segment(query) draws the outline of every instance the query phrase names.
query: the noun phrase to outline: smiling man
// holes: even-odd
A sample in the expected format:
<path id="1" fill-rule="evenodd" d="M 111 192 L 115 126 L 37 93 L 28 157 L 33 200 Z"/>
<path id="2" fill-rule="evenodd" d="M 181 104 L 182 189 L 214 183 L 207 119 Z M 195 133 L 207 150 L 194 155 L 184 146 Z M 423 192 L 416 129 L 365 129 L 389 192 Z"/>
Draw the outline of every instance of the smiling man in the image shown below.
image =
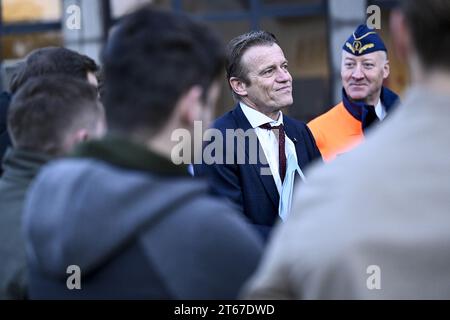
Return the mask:
<path id="1" fill-rule="evenodd" d="M 343 99 L 340 103 L 326 113 L 311 121 L 308 125 L 312 132 L 323 157 L 327 161 L 331 161 L 338 155 L 349 151 L 362 142 L 367 129 L 379 121 L 383 121 L 396 105 L 399 99 L 396 94 L 383 86 L 383 81 L 388 78 L 390 71 L 389 61 L 387 55 L 387 50 L 382 40 L 376 32 L 361 24 L 343 45 L 341 72 L 343 87 L 342 95 Z"/>
<path id="2" fill-rule="evenodd" d="M 227 198 L 237 205 L 256 227 L 263 237 L 267 238 L 271 228 L 278 218 L 285 219 L 289 211 L 290 201 L 289 196 L 293 187 L 293 181 L 298 178 L 309 163 L 316 159 L 320 159 L 320 153 L 306 124 L 286 116 L 282 111 L 293 104 L 292 89 L 292 78 L 288 70 L 288 62 L 274 35 L 264 31 L 253 31 L 234 38 L 228 45 L 227 79 L 237 104 L 234 109 L 215 121 L 213 127 L 221 131 L 223 138 L 223 154 L 227 161 L 218 161 L 212 164 L 195 165 L 195 174 L 206 176 L 209 180 L 214 192 Z M 248 142 L 242 145 L 239 141 L 239 131 L 244 132 Z M 229 129 L 236 132 L 232 140 L 226 133 Z M 256 164 L 250 160 L 255 156 L 254 152 L 258 154 Z M 237 160 L 243 155 L 246 160 L 242 163 Z M 229 158 L 234 160 L 231 164 Z"/>

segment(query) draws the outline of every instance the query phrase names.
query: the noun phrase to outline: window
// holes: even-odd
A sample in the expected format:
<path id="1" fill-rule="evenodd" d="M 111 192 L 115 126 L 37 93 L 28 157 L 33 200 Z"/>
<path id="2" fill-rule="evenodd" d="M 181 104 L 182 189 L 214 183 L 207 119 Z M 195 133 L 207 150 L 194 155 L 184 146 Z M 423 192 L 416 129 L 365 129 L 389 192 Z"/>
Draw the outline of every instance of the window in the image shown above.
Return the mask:
<path id="1" fill-rule="evenodd" d="M 0 63 L 1 67 L 0 72 L 0 89 L 8 87 L 9 79 L 15 68 L 16 61 L 22 58 L 31 51 L 38 47 L 51 46 L 59 46 L 63 45 L 61 29 L 62 0 L 1 0 L 1 21 L 3 34 L 0 39 Z"/>
<path id="2" fill-rule="evenodd" d="M 182 3 L 182 9 L 190 13 L 199 14 L 216 13 L 218 12 L 222 13 L 226 13 L 232 11 L 237 12 L 246 11 L 250 9 L 250 5 L 249 0 L 217 0 L 213 1 L 207 0 L 183 0 Z"/>
<path id="3" fill-rule="evenodd" d="M 55 21 L 60 19 L 61 15 L 61 0 L 2 0 L 2 16 L 3 24 L 23 22 L 50 21 Z"/>
<path id="4" fill-rule="evenodd" d="M 321 16 L 299 18 L 293 17 L 284 17 L 266 18 L 261 21 L 261 28 L 275 34 L 284 53 L 289 62 L 289 70 L 293 78 L 293 89 L 294 105 L 285 111 L 295 118 L 307 121 L 311 119 L 329 108 L 328 104 L 329 98 L 329 73 L 326 15 Z"/>
<path id="5" fill-rule="evenodd" d="M 171 0 L 110 0 L 111 10 L 112 14 L 112 18 L 118 18 L 131 11 L 135 8 L 146 4 L 150 4 L 156 7 L 163 9 L 171 9 Z"/>

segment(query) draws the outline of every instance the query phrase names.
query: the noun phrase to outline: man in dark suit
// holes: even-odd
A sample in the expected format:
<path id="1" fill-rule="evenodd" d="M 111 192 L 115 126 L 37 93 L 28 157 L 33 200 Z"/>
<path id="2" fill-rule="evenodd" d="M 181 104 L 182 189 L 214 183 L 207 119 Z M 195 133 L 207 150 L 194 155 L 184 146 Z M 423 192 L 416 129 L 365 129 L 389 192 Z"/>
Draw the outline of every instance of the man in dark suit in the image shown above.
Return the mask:
<path id="1" fill-rule="evenodd" d="M 194 165 L 195 175 L 207 177 L 214 192 L 229 199 L 239 207 L 265 238 L 269 235 L 270 230 L 279 217 L 285 219 L 289 210 L 294 178 L 304 178 L 303 171 L 311 161 L 322 158 L 313 137 L 306 124 L 283 115 L 282 110 L 292 105 L 292 78 L 288 70 L 288 63 L 274 35 L 263 31 L 253 31 L 232 39 L 228 47 L 227 78 L 234 97 L 238 102 L 235 108 L 215 121 L 212 128 L 219 130 L 222 136 L 221 143 L 215 138 L 204 149 L 203 163 Z M 208 161 L 205 156 L 213 143 L 222 147 L 212 155 L 213 161 Z"/>

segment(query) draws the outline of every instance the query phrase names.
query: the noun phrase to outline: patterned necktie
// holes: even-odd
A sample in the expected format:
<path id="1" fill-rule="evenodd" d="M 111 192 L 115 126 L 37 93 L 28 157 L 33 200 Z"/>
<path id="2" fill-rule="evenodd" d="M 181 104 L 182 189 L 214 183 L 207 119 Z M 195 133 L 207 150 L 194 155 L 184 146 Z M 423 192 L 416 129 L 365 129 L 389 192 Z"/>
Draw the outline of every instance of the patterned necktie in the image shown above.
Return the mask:
<path id="1" fill-rule="evenodd" d="M 267 130 L 275 130 L 273 131 L 278 138 L 279 144 L 279 172 L 282 183 L 283 182 L 286 174 L 286 165 L 287 159 L 286 161 L 285 146 L 285 133 L 284 128 L 282 123 L 278 126 L 272 126 L 268 123 L 261 125 L 260 127 Z"/>

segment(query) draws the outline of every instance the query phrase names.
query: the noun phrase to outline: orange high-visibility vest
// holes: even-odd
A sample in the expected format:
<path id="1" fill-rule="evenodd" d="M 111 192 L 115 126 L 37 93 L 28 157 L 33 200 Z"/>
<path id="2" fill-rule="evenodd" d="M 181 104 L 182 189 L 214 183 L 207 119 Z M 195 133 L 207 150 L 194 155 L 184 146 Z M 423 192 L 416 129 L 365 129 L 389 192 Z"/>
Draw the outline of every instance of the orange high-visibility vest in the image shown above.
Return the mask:
<path id="1" fill-rule="evenodd" d="M 354 118 L 347 110 L 342 102 L 341 102 L 326 113 L 312 120 L 308 125 L 316 141 L 317 146 L 321 153 L 324 160 L 328 162 L 336 158 L 338 155 L 349 151 L 358 145 L 363 141 L 364 137 L 362 126 L 360 121 Z"/>

